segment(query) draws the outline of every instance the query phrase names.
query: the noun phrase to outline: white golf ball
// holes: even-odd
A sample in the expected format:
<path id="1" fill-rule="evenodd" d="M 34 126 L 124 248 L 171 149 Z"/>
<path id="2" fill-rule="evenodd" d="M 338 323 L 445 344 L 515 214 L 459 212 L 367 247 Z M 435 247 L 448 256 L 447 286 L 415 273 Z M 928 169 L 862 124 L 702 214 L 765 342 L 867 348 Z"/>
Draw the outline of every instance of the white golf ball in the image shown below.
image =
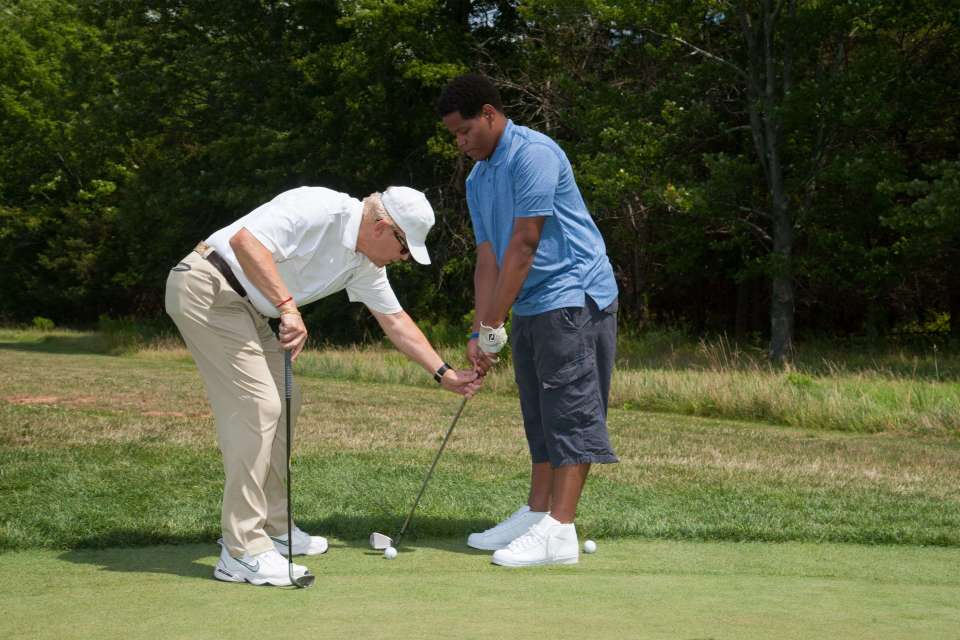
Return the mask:
<path id="1" fill-rule="evenodd" d="M 397 557 L 397 551 L 394 547 L 390 546 L 385 549 L 384 554 L 384 558 L 389 559 L 393 559 Z"/>
<path id="2" fill-rule="evenodd" d="M 594 553 L 597 549 L 597 544 L 592 540 L 587 539 L 583 544 L 583 551 L 588 554 Z"/>

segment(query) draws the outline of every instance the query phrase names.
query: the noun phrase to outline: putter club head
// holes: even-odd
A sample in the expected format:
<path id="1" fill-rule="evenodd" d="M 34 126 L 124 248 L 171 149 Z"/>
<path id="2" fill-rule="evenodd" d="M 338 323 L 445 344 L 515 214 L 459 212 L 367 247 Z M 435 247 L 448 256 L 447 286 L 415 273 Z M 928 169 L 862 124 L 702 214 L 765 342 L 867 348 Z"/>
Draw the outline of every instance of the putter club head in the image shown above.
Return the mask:
<path id="1" fill-rule="evenodd" d="M 390 537 L 378 532 L 370 533 L 369 542 L 370 547 L 375 550 L 383 550 L 393 545 L 393 541 Z"/>
<path id="2" fill-rule="evenodd" d="M 299 577 L 292 581 L 299 588 L 307 588 L 312 586 L 315 582 L 316 576 L 312 575 L 306 575 Z"/>

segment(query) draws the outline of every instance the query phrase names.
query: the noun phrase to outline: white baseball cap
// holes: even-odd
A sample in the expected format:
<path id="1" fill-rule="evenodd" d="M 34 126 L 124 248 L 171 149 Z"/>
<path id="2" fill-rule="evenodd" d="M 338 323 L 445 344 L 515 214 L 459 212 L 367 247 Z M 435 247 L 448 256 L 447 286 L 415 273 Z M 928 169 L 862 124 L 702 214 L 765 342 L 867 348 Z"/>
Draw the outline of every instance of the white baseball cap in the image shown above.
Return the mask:
<path id="1" fill-rule="evenodd" d="M 426 237 L 435 222 L 434 212 L 426 197 L 422 192 L 408 187 L 398 186 L 390 186 L 381 195 L 381 201 L 386 211 L 390 217 L 402 231 L 411 255 L 419 264 L 431 264 L 425 243 Z"/>

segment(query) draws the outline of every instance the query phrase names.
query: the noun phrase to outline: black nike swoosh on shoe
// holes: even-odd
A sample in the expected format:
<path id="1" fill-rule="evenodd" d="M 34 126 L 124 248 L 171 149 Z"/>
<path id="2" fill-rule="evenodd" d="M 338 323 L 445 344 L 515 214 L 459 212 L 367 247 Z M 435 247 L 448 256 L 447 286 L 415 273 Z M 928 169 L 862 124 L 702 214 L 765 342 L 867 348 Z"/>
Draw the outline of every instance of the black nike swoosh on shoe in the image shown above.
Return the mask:
<path id="1" fill-rule="evenodd" d="M 242 560 L 238 558 L 234 558 L 234 560 L 249 570 L 255 573 L 259 571 L 260 565 L 259 560 L 256 561 L 254 565 L 247 563 Z"/>

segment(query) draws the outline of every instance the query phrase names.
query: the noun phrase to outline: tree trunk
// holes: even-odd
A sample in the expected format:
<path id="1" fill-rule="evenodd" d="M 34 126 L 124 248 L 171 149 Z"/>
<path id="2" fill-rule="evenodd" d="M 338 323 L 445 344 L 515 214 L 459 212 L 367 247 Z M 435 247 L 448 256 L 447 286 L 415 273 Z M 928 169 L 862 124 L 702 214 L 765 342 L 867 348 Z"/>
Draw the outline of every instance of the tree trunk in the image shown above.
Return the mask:
<path id="1" fill-rule="evenodd" d="M 627 303 L 629 307 L 629 313 L 635 317 L 639 327 L 643 327 L 649 318 L 649 310 L 648 306 L 649 296 L 649 277 L 647 252 L 651 243 L 649 222 L 646 207 L 638 200 L 634 202 L 627 202 L 627 209 L 630 222 L 634 235 L 634 240 L 631 252 L 631 280 L 628 291 L 629 297 Z"/>
<path id="2" fill-rule="evenodd" d="M 793 221 L 783 185 L 783 171 L 780 162 L 779 146 L 776 142 L 777 135 L 773 134 L 774 139 L 768 138 L 770 173 L 770 191 L 773 204 L 773 216 L 772 293 L 770 310 L 771 334 L 768 356 L 771 362 L 780 364 L 792 356 L 794 327 L 795 302 L 793 272 L 791 264 L 793 241 Z M 764 119 L 769 122 L 770 115 Z"/>
<path id="3" fill-rule="evenodd" d="M 782 118 L 780 111 L 784 97 L 789 91 L 790 50 L 786 47 L 781 60 L 777 59 L 775 41 L 778 15 L 783 6 L 782 1 L 762 0 L 758 20 L 751 15 L 750 3 L 742 3 L 740 7 L 741 29 L 747 45 L 748 56 L 747 93 L 752 138 L 766 181 L 770 200 L 773 247 L 771 258 L 771 277 L 772 293 L 770 311 L 771 333 L 768 357 L 772 362 L 781 363 L 792 355 L 793 343 L 795 299 L 793 275 L 791 264 L 793 244 L 793 216 L 785 190 L 783 163 L 781 159 L 781 140 Z M 782 68 L 786 74 L 778 81 L 778 68 Z"/>
<path id="4" fill-rule="evenodd" d="M 793 347 L 792 336 L 793 338 L 794 307 L 793 303 L 794 295 L 792 278 L 775 276 L 772 281 L 773 294 L 771 304 L 771 337 L 768 356 L 772 362 L 781 363 L 788 359 L 792 353 Z"/>

